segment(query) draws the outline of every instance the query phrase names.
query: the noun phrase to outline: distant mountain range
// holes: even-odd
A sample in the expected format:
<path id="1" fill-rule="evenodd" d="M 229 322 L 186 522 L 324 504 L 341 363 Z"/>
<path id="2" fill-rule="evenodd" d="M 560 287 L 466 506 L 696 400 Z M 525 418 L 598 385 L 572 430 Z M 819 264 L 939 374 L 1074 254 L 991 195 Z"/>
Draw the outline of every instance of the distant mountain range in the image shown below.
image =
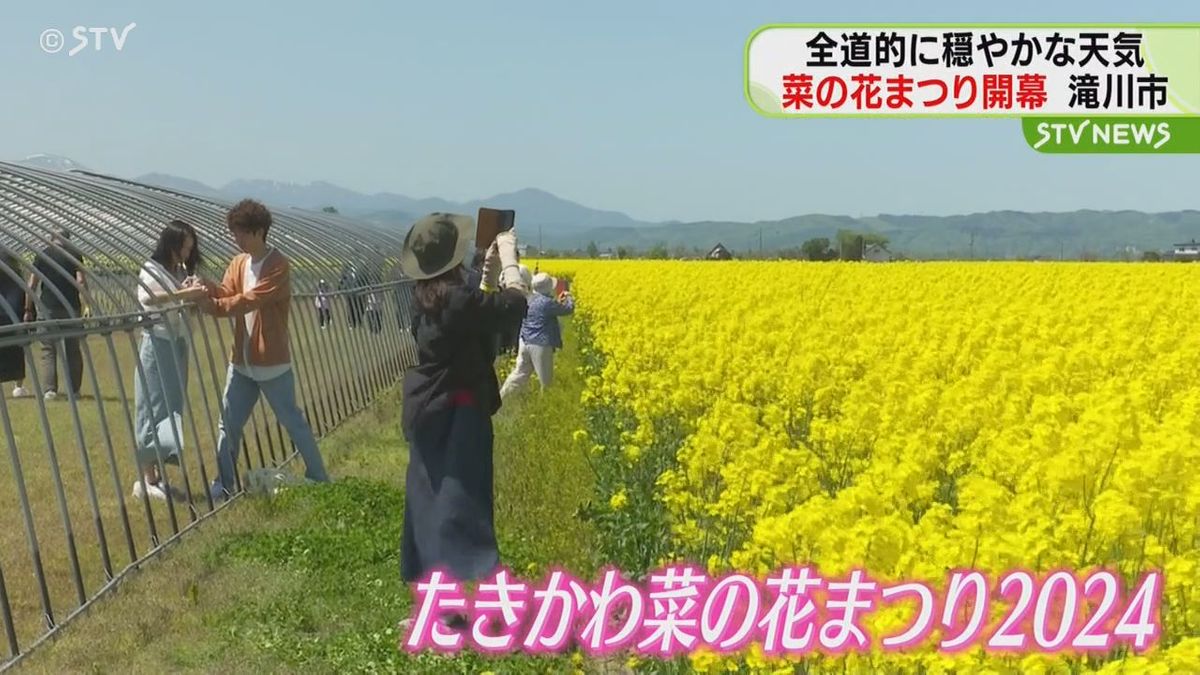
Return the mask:
<path id="1" fill-rule="evenodd" d="M 365 194 L 326 182 L 303 184 L 264 180 L 236 180 L 217 188 L 187 178 L 152 172 L 131 180 L 189 193 L 223 199 L 258 198 L 269 204 L 318 210 L 330 206 L 347 216 L 404 229 L 419 216 L 436 210 L 475 214 L 480 206 L 515 209 L 521 238 L 527 243 L 555 249 L 582 249 L 593 243 L 603 251 L 624 246 L 642 250 L 661 244 L 674 252 L 706 251 L 720 242 L 736 254 L 796 247 L 812 237 L 833 238 L 841 228 L 887 235 L 890 249 L 913 257 L 946 257 L 1007 258 L 1016 257 L 1077 258 L 1086 252 L 1103 258 L 1139 255 L 1143 251 L 1169 250 L 1173 244 L 1200 238 L 1200 211 L 1192 210 L 1159 213 L 1081 210 L 1060 213 L 999 211 L 952 216 L 882 215 L 866 218 L 818 214 L 801 215 L 780 220 L 751 222 L 644 222 L 620 212 L 587 207 L 534 187 L 465 202 L 434 198 L 415 198 L 393 192 Z M 36 154 L 17 163 L 58 171 L 89 170 L 68 157 Z"/>

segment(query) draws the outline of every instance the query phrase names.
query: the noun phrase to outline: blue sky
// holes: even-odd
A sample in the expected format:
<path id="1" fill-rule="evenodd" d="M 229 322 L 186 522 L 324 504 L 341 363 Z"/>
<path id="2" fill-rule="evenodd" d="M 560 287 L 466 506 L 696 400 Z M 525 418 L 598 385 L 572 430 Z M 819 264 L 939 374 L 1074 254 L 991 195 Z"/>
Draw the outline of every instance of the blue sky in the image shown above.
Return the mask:
<path id="1" fill-rule="evenodd" d="M 950 214 L 998 209 L 1067 210 L 1078 208 L 1166 210 L 1197 208 L 1198 156 L 1055 156 L 1035 154 L 1022 139 L 1019 120 L 770 120 L 755 115 L 742 96 L 743 56 L 746 37 L 761 24 L 779 22 L 1197 21 L 1200 13 L 1194 3 L 1148 1 L 862 2 L 674 1 L 538 2 L 259 2 L 224 0 L 198 2 L 46 2 L 0 4 L 0 57 L 5 95 L 0 105 L 0 158 L 15 159 L 41 152 L 66 155 L 96 169 L 129 176 L 157 170 L 220 185 L 232 179 L 325 180 L 357 190 L 468 199 L 534 186 L 593 207 L 620 210 L 642 219 L 770 219 L 815 212 L 860 216 L 881 213 Z M 72 26 L 122 26 L 135 21 L 123 51 L 43 54 L 37 38 L 48 27 L 69 33 Z"/>

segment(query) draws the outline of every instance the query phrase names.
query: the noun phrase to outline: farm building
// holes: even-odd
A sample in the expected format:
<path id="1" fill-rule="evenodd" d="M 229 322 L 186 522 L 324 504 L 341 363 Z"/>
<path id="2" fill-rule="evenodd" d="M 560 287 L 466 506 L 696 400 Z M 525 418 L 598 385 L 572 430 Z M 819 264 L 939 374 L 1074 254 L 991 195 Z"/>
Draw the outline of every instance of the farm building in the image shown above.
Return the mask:
<path id="1" fill-rule="evenodd" d="M 862 260 L 869 262 L 890 262 L 893 258 L 892 253 L 884 246 L 877 244 L 870 244 L 865 247 L 863 251 Z"/>
<path id="2" fill-rule="evenodd" d="M 719 243 L 707 254 L 706 259 L 711 260 L 733 260 L 733 254 L 720 243 Z"/>
<path id="3" fill-rule="evenodd" d="M 1200 242 L 1193 240 L 1187 243 L 1173 245 L 1172 258 L 1178 261 L 1186 261 L 1190 262 L 1200 260 Z"/>

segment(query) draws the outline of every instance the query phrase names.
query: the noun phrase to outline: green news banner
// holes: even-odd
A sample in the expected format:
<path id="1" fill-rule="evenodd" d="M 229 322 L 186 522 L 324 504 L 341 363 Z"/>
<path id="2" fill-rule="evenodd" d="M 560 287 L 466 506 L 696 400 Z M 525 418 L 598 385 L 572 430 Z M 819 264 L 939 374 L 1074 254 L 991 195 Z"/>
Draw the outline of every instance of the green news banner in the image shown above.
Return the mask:
<path id="1" fill-rule="evenodd" d="M 1200 153 L 1200 117 L 1083 117 L 1077 118 L 1051 117 L 1047 118 L 1023 118 L 1022 123 L 1025 139 L 1033 149 L 1046 153 Z"/>

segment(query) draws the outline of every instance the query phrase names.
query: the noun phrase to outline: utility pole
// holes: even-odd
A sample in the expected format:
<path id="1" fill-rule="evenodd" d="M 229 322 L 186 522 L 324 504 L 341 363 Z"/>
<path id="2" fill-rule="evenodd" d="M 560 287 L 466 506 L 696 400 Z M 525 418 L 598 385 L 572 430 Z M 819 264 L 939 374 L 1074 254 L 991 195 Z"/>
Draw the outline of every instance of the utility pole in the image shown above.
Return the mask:
<path id="1" fill-rule="evenodd" d="M 759 246 L 760 258 L 764 257 L 763 256 L 763 231 L 761 227 L 759 230 Z"/>

